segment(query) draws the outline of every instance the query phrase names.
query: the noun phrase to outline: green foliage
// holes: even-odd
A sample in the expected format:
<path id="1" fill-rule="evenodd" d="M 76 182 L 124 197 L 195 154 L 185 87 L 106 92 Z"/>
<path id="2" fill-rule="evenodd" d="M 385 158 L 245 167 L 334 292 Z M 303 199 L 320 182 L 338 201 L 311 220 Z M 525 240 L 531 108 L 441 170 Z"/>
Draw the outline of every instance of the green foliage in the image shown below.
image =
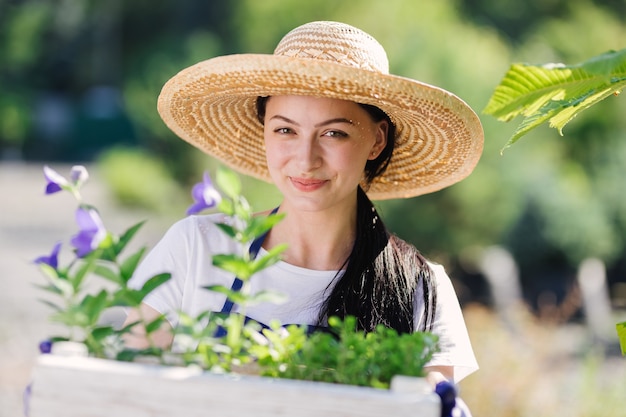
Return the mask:
<path id="1" fill-rule="evenodd" d="M 279 261 L 281 253 L 286 249 L 286 245 L 278 245 L 261 256 L 252 257 L 249 249 L 254 240 L 264 235 L 271 227 L 285 216 L 273 213 L 266 216 L 254 216 L 250 205 L 241 194 L 242 186 L 238 176 L 231 170 L 222 167 L 216 175 L 216 182 L 223 194 L 219 204 L 221 211 L 232 220 L 226 223 L 218 223 L 219 228 L 242 249 L 242 253 L 226 254 L 216 254 L 211 257 L 214 266 L 231 273 L 242 281 L 242 287 L 237 290 L 219 285 L 208 286 L 203 288 L 225 295 L 227 299 L 239 306 L 238 313 L 225 315 L 209 311 L 200 312 L 196 318 L 183 314 L 183 325 L 175 328 L 175 335 L 187 341 L 182 355 L 187 364 L 198 363 L 204 368 L 222 372 L 230 372 L 235 367 L 250 363 L 255 359 L 251 352 L 260 337 L 260 325 L 251 321 L 246 321 L 246 307 L 261 302 L 280 303 L 286 301 L 284 295 L 274 292 L 266 291 L 251 293 L 249 282 L 253 275 Z M 215 337 L 220 328 L 226 331 L 225 337 Z M 208 321 L 206 328 L 196 325 Z"/>
<path id="2" fill-rule="evenodd" d="M 149 292 L 170 279 L 170 274 L 163 274 L 153 277 L 139 290 L 128 288 L 128 282 L 139 260 L 143 253 L 143 249 L 126 257 L 122 255 L 140 224 L 129 229 L 121 240 L 116 236 L 110 235 L 110 244 L 105 243 L 83 258 L 74 258 L 67 266 L 53 267 L 45 263 L 38 265 L 49 282 L 42 289 L 54 295 L 59 301 L 42 300 L 54 310 L 49 319 L 65 326 L 69 333 L 66 335 L 52 336 L 51 339 L 77 341 L 86 344 L 91 354 L 101 357 L 107 356 L 107 345 L 120 345 L 123 332 L 115 331 L 111 325 L 100 325 L 100 318 L 107 309 L 118 306 L 137 308 Z M 102 289 L 94 295 L 89 291 L 90 285 L 88 278 L 92 274 L 113 282 L 115 286 L 112 290 Z"/>
<path id="3" fill-rule="evenodd" d="M 68 333 L 64 335 L 52 336 L 50 340 L 66 340 L 84 343 L 92 355 L 99 357 L 114 357 L 119 354 L 123 347 L 122 337 L 129 329 L 116 330 L 110 325 L 102 325 L 100 318 L 105 311 L 113 307 L 120 307 L 138 308 L 149 292 L 170 279 L 170 273 L 159 274 L 148 280 L 141 289 L 129 288 L 128 283 L 145 250 L 141 248 L 130 255 L 125 254 L 128 246 L 144 222 L 132 226 L 120 235 L 105 231 L 105 235 L 94 245 L 92 240 L 91 251 L 81 257 L 75 249 L 73 258 L 65 265 L 58 265 L 58 255 L 61 247 L 59 243 L 50 257 L 41 257 L 35 260 L 47 281 L 41 288 L 52 295 L 53 300 L 47 299 L 42 301 L 53 309 L 50 319 L 65 326 Z M 80 189 L 88 178 L 88 174 L 85 168 L 76 166 L 72 170 L 72 177 L 70 181 L 49 168 L 45 173 L 49 185 L 56 185 L 58 189 L 69 193 L 77 200 L 79 208 L 90 207 L 82 201 Z M 113 289 L 101 288 L 94 293 L 91 280 L 97 276 L 114 284 Z M 80 224 L 82 234 L 85 226 Z M 71 241 L 78 239 L 76 234 Z M 98 233 L 91 229 L 89 233 Z"/>
<path id="4" fill-rule="evenodd" d="M 616 327 L 620 344 L 622 353 L 622 355 L 626 356 L 626 322 L 616 323 Z"/>
<path id="5" fill-rule="evenodd" d="M 187 196 L 181 192 L 179 184 L 173 179 L 167 167 L 163 161 L 145 150 L 138 148 L 115 147 L 110 149 L 100 156 L 98 164 L 99 169 L 117 201 L 126 206 L 162 213 L 174 213 L 182 211 Z"/>
<path id="6" fill-rule="evenodd" d="M 24 140 L 27 134 L 31 120 L 28 110 L 28 104 L 26 100 L 18 94 L 11 94 L 7 88 L 4 93 L 0 96 L 0 144 L 5 141 L 9 146 L 19 148 Z"/>
<path id="7" fill-rule="evenodd" d="M 86 256 L 76 257 L 65 267 L 57 265 L 58 246 L 51 256 L 38 258 L 37 263 L 49 282 L 41 288 L 61 299 L 60 303 L 44 300 L 53 310 L 51 319 L 65 325 L 70 335 L 52 336 L 51 341 L 68 340 L 84 343 L 92 355 L 131 362 L 138 357 L 152 357 L 164 364 L 183 365 L 196 365 L 214 372 L 249 372 L 283 378 L 304 379 L 385 388 L 394 375 L 422 376 L 425 365 L 436 350 L 437 337 L 428 333 L 399 334 L 382 326 L 367 334 L 356 331 L 356 320 L 351 317 L 342 322 L 336 318 L 329 319 L 332 333 L 317 333 L 308 338 L 306 326 L 290 326 L 285 329 L 276 321 L 264 330 L 260 324 L 246 318 L 246 308 L 257 303 L 282 303 L 287 301 L 282 294 L 272 291 L 251 292 L 249 281 L 253 275 L 278 262 L 286 246 L 278 245 L 260 256 L 252 257 L 249 251 L 251 243 L 262 236 L 284 216 L 274 213 L 264 216 L 254 215 L 246 199 L 240 194 L 242 187 L 237 175 L 229 170 L 221 169 L 216 181 L 222 192 L 220 205 L 229 221 L 221 224 L 222 230 L 241 247 L 241 253 L 213 255 L 213 265 L 236 276 L 243 282 L 239 290 L 219 285 L 206 286 L 206 290 L 219 293 L 238 306 L 237 313 L 204 311 L 192 316 L 184 312 L 179 313 L 179 324 L 173 331 L 176 346 L 168 351 L 153 344 L 153 335 L 166 322 L 163 315 L 149 322 L 143 319 L 119 329 L 100 324 L 101 315 L 109 308 L 119 306 L 138 308 L 149 293 L 170 279 L 170 273 L 159 274 L 148 279 L 140 289 L 128 287 L 128 283 L 145 251 L 144 247 L 125 257 L 121 256 L 143 223 L 132 226 L 119 237 L 110 233 Z M 71 182 L 50 169 L 46 171 L 49 189 L 51 184 L 81 200 L 79 189 L 88 177 L 86 170 L 74 167 Z M 143 326 L 149 347 L 140 350 L 125 348 L 122 337 L 136 326 Z M 113 290 L 101 289 L 93 293 L 86 290 L 90 276 L 97 276 L 114 284 Z M 208 176 L 199 185 L 215 192 Z"/>
<path id="8" fill-rule="evenodd" d="M 484 112 L 494 116 L 503 121 L 508 121 L 520 115 L 525 117 L 505 147 L 509 147 L 530 130 L 547 121 L 562 134 L 563 127 L 585 109 L 612 95 L 618 95 L 626 84 L 626 49 L 618 51 L 612 51 L 592 58 L 580 64 L 569 66 L 552 64 L 539 66 L 520 64 L 513 64 L 495 90 Z"/>
<path id="9" fill-rule="evenodd" d="M 53 7 L 50 3 L 34 2 L 26 2 L 23 7 L 14 9 L 12 16 L 7 25 L 4 29 L 6 38 L 5 60 L 11 70 L 16 70 L 33 65 L 41 53 L 41 47 L 46 27 L 49 23 L 50 16 L 53 11 Z"/>
<path id="10" fill-rule="evenodd" d="M 283 378 L 297 379 L 382 388 L 388 388 L 393 376 L 400 375 L 419 377 L 424 375 L 423 368 L 437 350 L 437 337 L 433 334 L 421 332 L 404 334 L 399 334 L 394 330 L 379 325 L 373 332 L 356 331 L 356 318 L 348 317 L 343 321 L 334 316 L 329 319 L 330 332 L 317 332 L 310 336 L 299 350 L 282 349 L 284 358 L 267 366 L 266 374 Z"/>

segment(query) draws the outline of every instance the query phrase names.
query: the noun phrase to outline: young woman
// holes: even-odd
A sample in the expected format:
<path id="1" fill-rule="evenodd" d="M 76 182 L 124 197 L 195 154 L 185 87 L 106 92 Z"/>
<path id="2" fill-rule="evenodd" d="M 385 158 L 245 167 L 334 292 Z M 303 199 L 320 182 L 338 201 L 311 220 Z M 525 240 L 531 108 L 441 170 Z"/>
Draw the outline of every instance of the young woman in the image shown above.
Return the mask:
<path id="1" fill-rule="evenodd" d="M 284 197 L 277 211 L 287 216 L 269 231 L 262 243 L 261 252 L 286 242 L 288 246 L 282 261 L 251 278 L 252 291 L 270 289 L 287 294 L 289 301 L 282 305 L 262 304 L 247 308 L 247 316 L 263 324 L 277 318 L 281 323 L 324 326 L 329 316 L 356 315 L 360 328 L 370 330 L 380 323 L 403 332 L 426 330 L 438 334 L 441 348 L 426 368 L 433 383 L 445 379 L 457 382 L 477 368 L 459 304 L 450 281 L 443 268 L 426 260 L 415 248 L 387 231 L 370 199 L 407 198 L 438 190 L 463 179 L 472 171 L 482 153 L 483 131 L 477 116 L 463 101 L 445 90 L 388 73 L 386 52 L 375 39 L 355 27 L 335 22 L 314 22 L 298 27 L 284 37 L 272 55 L 247 54 L 218 57 L 196 64 L 173 77 L 164 87 L 159 99 L 159 115 L 178 136 L 242 173 L 273 182 Z M 140 311 L 131 311 L 126 322 L 166 314 L 171 327 L 177 324 L 176 312 L 181 310 L 193 315 L 206 310 L 220 311 L 225 297 L 201 288 L 213 284 L 231 285 L 234 277 L 212 266 L 211 255 L 240 251 L 214 224 L 224 220 L 223 215 L 191 216 L 175 224 L 141 264 L 131 282 L 137 286 L 156 273 L 171 272 L 172 280 L 149 295 Z M 157 343 L 167 346 L 173 342 L 167 328 L 157 334 Z M 128 343 L 139 348 L 146 342 L 138 333 Z"/>

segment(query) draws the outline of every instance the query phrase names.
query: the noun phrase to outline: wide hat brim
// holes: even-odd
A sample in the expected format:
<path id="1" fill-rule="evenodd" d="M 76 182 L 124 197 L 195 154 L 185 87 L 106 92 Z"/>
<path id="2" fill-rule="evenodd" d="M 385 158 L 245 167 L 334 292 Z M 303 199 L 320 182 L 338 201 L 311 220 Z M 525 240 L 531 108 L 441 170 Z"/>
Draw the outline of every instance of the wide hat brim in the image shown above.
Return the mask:
<path id="1" fill-rule="evenodd" d="M 256 116 L 256 98 L 260 96 L 301 95 L 339 99 L 377 106 L 389 115 L 397 130 L 395 149 L 389 165 L 383 174 L 374 180 L 367 191 L 369 198 L 376 200 L 412 197 L 440 190 L 467 177 L 477 164 L 483 149 L 483 130 L 478 116 L 464 101 L 446 90 L 406 78 L 319 60 L 263 54 L 242 54 L 217 57 L 201 62 L 181 71 L 165 84 L 158 99 L 158 111 L 166 125 L 181 138 L 239 172 L 271 183 L 267 167 L 263 136 L 263 127 Z"/>

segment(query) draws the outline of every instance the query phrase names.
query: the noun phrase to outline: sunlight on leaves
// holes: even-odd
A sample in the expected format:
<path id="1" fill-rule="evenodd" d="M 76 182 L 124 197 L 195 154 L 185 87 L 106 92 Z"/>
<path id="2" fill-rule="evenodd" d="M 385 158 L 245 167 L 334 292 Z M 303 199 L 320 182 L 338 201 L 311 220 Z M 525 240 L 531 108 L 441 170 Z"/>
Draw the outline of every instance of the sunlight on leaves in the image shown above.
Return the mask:
<path id="1" fill-rule="evenodd" d="M 626 85 L 626 49 L 618 51 L 611 51 L 575 65 L 552 64 L 542 65 L 513 64 L 495 90 L 483 112 L 505 122 L 522 115 L 523 120 L 505 146 L 503 150 L 509 147 L 531 130 L 547 121 L 551 127 L 556 128 L 561 135 L 565 125 L 584 110 L 612 95 L 618 95 Z"/>

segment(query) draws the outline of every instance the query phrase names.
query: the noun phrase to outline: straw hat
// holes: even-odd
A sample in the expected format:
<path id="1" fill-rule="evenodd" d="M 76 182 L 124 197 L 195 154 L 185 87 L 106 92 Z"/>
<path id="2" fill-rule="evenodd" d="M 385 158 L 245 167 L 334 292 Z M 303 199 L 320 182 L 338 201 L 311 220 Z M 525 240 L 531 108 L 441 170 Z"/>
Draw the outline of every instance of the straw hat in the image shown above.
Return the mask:
<path id="1" fill-rule="evenodd" d="M 257 119 L 255 102 L 258 96 L 302 95 L 340 99 L 377 106 L 388 114 L 397 129 L 395 149 L 387 170 L 372 182 L 368 192 L 369 197 L 376 200 L 411 197 L 436 191 L 460 181 L 471 173 L 480 158 L 483 144 L 483 131 L 478 117 L 467 104 L 450 92 L 415 80 L 389 74 L 386 54 L 382 46 L 372 37 L 359 29 L 342 23 L 322 21 L 305 24 L 289 32 L 279 43 L 273 54 L 242 54 L 216 57 L 196 64 L 178 73 L 165 84 L 158 100 L 158 110 L 166 125 L 181 138 L 240 172 L 266 181 L 271 182 L 266 163 L 262 126 Z"/>

